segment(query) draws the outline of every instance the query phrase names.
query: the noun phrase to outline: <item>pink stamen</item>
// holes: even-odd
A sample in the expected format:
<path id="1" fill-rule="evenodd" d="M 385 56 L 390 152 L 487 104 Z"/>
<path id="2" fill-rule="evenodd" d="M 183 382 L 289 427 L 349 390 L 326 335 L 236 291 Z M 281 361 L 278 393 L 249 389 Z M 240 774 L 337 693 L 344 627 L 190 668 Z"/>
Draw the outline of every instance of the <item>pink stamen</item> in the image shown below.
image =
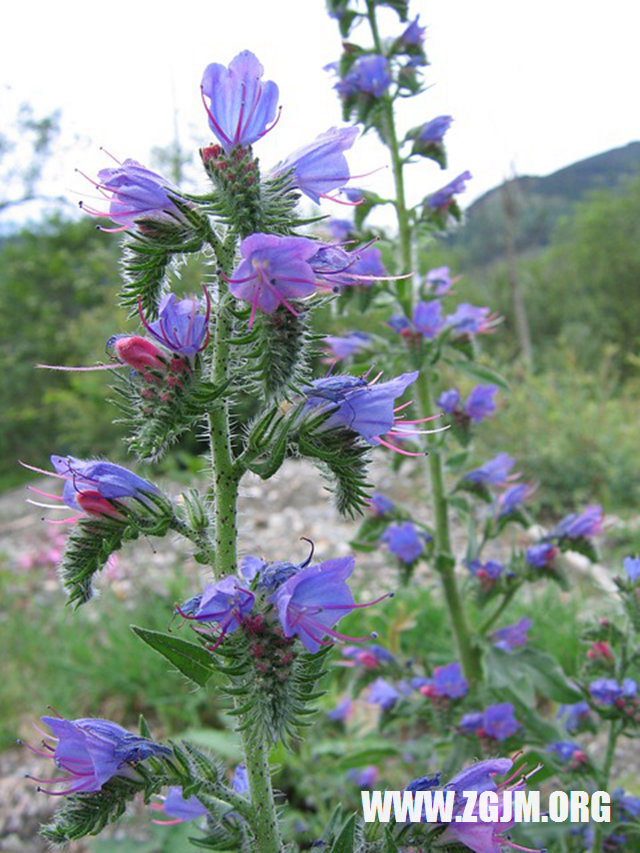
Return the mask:
<path id="1" fill-rule="evenodd" d="M 63 498 L 60 496 L 45 492 L 32 486 L 27 486 L 27 489 L 35 493 L 48 498 L 57 500 L 63 502 Z"/>
<path id="2" fill-rule="evenodd" d="M 398 412 L 412 404 L 413 400 L 411 400 L 398 406 L 393 409 L 394 413 Z"/>
<path id="3" fill-rule="evenodd" d="M 158 825 L 170 826 L 182 823 L 184 819 L 178 818 L 173 819 L 169 820 L 161 821 L 163 820 L 151 819 L 151 823 Z"/>
<path id="4" fill-rule="evenodd" d="M 249 282 L 257 277 L 257 274 L 255 273 L 243 278 L 231 278 L 224 273 L 220 273 L 221 277 L 228 283 L 240 284 Z"/>
<path id="5" fill-rule="evenodd" d="M 67 505 L 57 505 L 47 504 L 36 501 L 27 498 L 25 502 L 31 505 L 42 508 L 59 510 L 64 509 L 68 509 Z"/>
<path id="6" fill-rule="evenodd" d="M 402 420 L 396 420 L 396 424 L 412 424 L 423 423 L 438 419 L 442 417 L 442 413 L 439 413 L 428 417 L 411 420 L 404 419 Z"/>
<path id="7" fill-rule="evenodd" d="M 364 202 L 364 198 L 354 201 L 344 200 L 337 197 L 322 193 L 318 193 L 319 198 L 326 199 L 339 204 L 343 206 L 359 206 Z"/>
<path id="8" fill-rule="evenodd" d="M 62 520 L 44 519 L 45 523 L 55 526 L 56 525 L 61 525 L 74 523 L 80 519 L 84 517 L 84 513 L 80 513 L 75 516 Z"/>
<path id="9" fill-rule="evenodd" d="M 402 455 L 410 457 L 421 457 L 427 455 L 425 452 L 416 452 L 408 451 L 396 446 L 389 442 L 379 437 L 376 437 L 371 440 L 377 443 Z"/>
<path id="10" fill-rule="evenodd" d="M 24 467 L 35 472 L 60 479 L 65 480 L 70 479 L 66 476 L 53 471 L 49 471 L 35 466 L 30 465 L 19 460 L 19 464 Z"/>
<path id="11" fill-rule="evenodd" d="M 201 92 L 201 98 L 209 119 L 211 122 L 217 135 L 223 138 L 227 144 L 231 144 L 233 142 L 222 129 L 214 117 L 209 107 L 206 102 L 202 85 L 200 88 Z"/>
<path id="12" fill-rule="evenodd" d="M 276 287 L 268 279 L 266 282 L 267 286 L 273 290 L 276 294 L 281 304 L 283 304 L 293 315 L 297 317 L 299 316 L 299 312 L 294 309 L 292 305 L 288 302 Z"/>
<path id="13" fill-rule="evenodd" d="M 100 146 L 98 150 L 102 151 L 115 162 L 120 166 L 122 166 L 122 162 L 120 161 L 113 155 L 102 146 Z"/>
<path id="14" fill-rule="evenodd" d="M 102 226 L 98 226 L 99 230 L 105 233 L 120 233 L 128 230 L 129 226 L 127 225 L 122 225 L 124 226 L 108 228 Z M 100 215 L 109 215 L 107 214 L 97 214 Z"/>

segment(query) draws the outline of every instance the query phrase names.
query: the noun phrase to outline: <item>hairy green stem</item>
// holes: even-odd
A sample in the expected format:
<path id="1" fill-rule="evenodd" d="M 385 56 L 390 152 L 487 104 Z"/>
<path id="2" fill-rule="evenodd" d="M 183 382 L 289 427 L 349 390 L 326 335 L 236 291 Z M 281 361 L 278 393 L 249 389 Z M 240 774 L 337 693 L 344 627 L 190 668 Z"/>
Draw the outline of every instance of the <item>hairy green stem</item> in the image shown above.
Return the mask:
<path id="1" fill-rule="evenodd" d="M 441 455 L 436 435 L 428 435 L 430 481 L 435 519 L 435 554 L 446 605 L 460 658 L 460 662 L 466 678 L 472 686 L 480 680 L 480 663 L 478 651 L 473 645 L 466 615 L 455 575 L 455 560 L 452 552 L 447 501 L 445 491 Z M 422 373 L 419 380 L 418 391 L 422 411 L 426 413 L 432 411 L 433 406 L 428 367 Z"/>
<path id="2" fill-rule="evenodd" d="M 256 853 L 280 853 L 282 846 L 278 821 L 275 805 L 268 758 L 268 747 L 262 739 L 256 740 L 251 733 L 245 730 L 241 733 L 245 757 L 245 762 L 249 783 L 251 801 L 254 811 L 254 828 L 256 839 Z"/>
<path id="3" fill-rule="evenodd" d="M 482 624 L 478 630 L 479 635 L 484 635 L 493 625 L 508 606 L 517 591 L 518 587 L 513 587 L 504 594 L 500 603 L 493 612 Z"/>
<path id="4" fill-rule="evenodd" d="M 598 778 L 598 785 L 600 790 L 604 791 L 608 791 L 616 744 L 620 731 L 618 721 L 612 719 L 609 724 L 606 750 L 601 772 Z M 606 824 L 602 823 L 596 823 L 594 829 L 592 853 L 602 853 L 603 835 Z"/>

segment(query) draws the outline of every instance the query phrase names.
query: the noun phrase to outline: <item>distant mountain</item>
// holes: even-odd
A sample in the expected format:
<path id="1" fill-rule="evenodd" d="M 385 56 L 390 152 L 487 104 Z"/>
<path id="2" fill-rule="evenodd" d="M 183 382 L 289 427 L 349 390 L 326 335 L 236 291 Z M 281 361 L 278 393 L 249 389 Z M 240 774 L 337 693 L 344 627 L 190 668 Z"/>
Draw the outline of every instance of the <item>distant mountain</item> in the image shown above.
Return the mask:
<path id="1" fill-rule="evenodd" d="M 640 173 L 640 142 L 636 141 L 577 162 L 544 177 L 532 176 L 521 176 L 489 191 L 474 202 L 466 211 L 464 223 L 445 240 L 448 244 L 463 249 L 466 264 L 483 266 L 505 255 L 507 242 L 508 226 L 511 225 L 515 250 L 519 252 L 547 245 L 560 218 L 571 213 L 573 206 L 590 192 L 597 190 L 614 190 L 630 178 Z"/>

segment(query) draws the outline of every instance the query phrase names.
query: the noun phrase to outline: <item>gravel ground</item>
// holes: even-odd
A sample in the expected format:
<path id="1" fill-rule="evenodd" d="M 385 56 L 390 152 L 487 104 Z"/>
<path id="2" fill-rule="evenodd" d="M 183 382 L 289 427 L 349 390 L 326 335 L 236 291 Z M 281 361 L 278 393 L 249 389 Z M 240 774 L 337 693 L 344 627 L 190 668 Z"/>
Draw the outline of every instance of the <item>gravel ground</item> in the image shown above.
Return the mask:
<path id="1" fill-rule="evenodd" d="M 240 553 L 253 553 L 272 559 L 303 559 L 307 553 L 308 544 L 299 540 L 303 536 L 314 540 L 318 560 L 346 554 L 357 524 L 342 520 L 333 507 L 316 470 L 307 461 L 288 461 L 276 476 L 266 483 L 255 477 L 247 477 L 243 484 L 240 508 Z M 47 820 L 56 805 L 55 799 L 37 793 L 24 779 L 25 755 L 21 748 L 0 753 L 0 850 L 40 853 L 48 848 L 36 835 L 38 826 Z M 102 573 L 101 582 L 111 584 L 124 599 L 139 593 L 139 575 L 135 566 L 145 564 L 144 582 L 158 588 L 170 574 L 177 559 L 182 560 L 182 570 L 192 576 L 195 584 L 206 575 L 203 567 L 197 565 L 182 542 L 173 541 L 170 547 L 155 548 L 145 540 L 126 546 L 117 564 Z M 41 511 L 24 503 L 25 491 L 21 489 L 0 496 L 0 551 L 11 566 L 19 567 L 24 555 L 52 547 L 52 528 L 41 523 Z M 417 472 L 398 475 L 392 473 L 384 461 L 376 460 L 372 469 L 372 478 L 377 490 L 410 507 L 426 518 L 425 510 L 415 504 L 421 490 Z M 394 576 L 394 569 L 385 553 L 381 551 L 359 557 L 356 578 L 363 592 L 380 594 L 380 579 L 388 578 L 387 589 Z M 604 587 L 611 588 L 611 581 L 605 569 L 591 567 L 589 571 Z M 41 587 L 42 595 L 57 588 L 55 574 L 50 570 Z M 48 774 L 35 756 L 30 756 L 29 767 L 33 775 Z M 454 547 L 462 545 L 463 531 L 454 528 Z M 73 853 L 85 853 L 87 847 L 79 843 L 66 848 Z M 630 754 L 620 755 L 627 772 Z M 585 568 L 578 559 L 573 567 L 580 571 Z M 518 534 L 524 543 L 527 534 Z M 490 556 L 500 557 L 499 550 Z M 510 542 L 502 546 L 509 551 Z M 640 765 L 640 755 L 634 759 Z"/>

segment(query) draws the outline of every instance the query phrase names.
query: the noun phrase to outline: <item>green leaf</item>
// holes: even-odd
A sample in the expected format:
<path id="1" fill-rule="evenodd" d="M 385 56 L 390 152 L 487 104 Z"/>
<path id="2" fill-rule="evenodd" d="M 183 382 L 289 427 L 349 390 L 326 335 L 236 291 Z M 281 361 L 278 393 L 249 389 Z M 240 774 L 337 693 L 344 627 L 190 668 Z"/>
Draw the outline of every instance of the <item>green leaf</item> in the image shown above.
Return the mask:
<path id="1" fill-rule="evenodd" d="M 197 644 L 169 635 L 131 625 L 133 632 L 152 648 L 167 659 L 184 675 L 199 686 L 204 686 L 215 670 L 211 656 L 207 651 Z"/>
<path id="2" fill-rule="evenodd" d="M 209 750 L 216 755 L 231 762 L 236 762 L 242 759 L 242 749 L 236 737 L 228 730 L 202 729 L 189 729 L 179 735 L 181 739 L 192 743 L 199 747 Z"/>
<path id="3" fill-rule="evenodd" d="M 395 757 L 399 754 L 399 750 L 395 747 L 391 745 L 383 745 L 364 749 L 346 756 L 333 765 L 337 768 L 345 770 L 364 767 L 373 764 L 377 764 L 391 757 Z"/>
<path id="4" fill-rule="evenodd" d="M 510 388 L 509 384 L 503 376 L 492 368 L 474 361 L 458 361 L 453 366 L 469 376 L 480 381 L 488 382 L 496 385 L 503 390 L 508 392 Z"/>
<path id="5" fill-rule="evenodd" d="M 355 827 L 356 815 L 354 813 L 348 817 L 334 841 L 330 849 L 330 853 L 353 853 L 355 836 Z"/>
<path id="6" fill-rule="evenodd" d="M 534 689 L 548 697 L 560 702 L 571 703 L 576 702 L 583 698 L 581 693 L 570 685 L 559 664 L 551 655 L 529 648 L 511 652 L 493 648 L 487 652 L 486 661 L 489 685 L 500 689 L 511 686 L 523 699 L 530 701 L 534 698 Z"/>

